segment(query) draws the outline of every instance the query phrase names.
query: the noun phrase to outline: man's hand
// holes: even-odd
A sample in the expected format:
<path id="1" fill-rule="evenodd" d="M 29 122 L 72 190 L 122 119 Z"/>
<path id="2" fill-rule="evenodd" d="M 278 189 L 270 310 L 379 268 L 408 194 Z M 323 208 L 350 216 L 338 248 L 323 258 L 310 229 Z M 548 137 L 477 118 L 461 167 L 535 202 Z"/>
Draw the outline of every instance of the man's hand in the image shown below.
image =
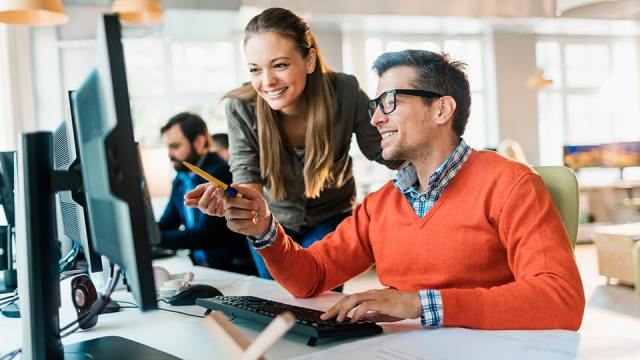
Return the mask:
<path id="1" fill-rule="evenodd" d="M 321 319 L 326 320 L 336 317 L 337 321 L 342 322 L 352 309 L 356 308 L 351 318 L 352 322 L 363 320 L 377 322 L 386 322 L 397 321 L 410 318 L 418 318 L 422 314 L 422 310 L 418 292 L 405 292 L 392 289 L 381 289 L 379 290 L 372 290 L 343 297 L 340 301 L 321 315 Z"/>
<path id="2" fill-rule="evenodd" d="M 218 187 L 210 183 L 205 183 L 199 185 L 191 191 L 185 194 L 184 199 L 185 199 L 184 204 L 189 207 L 197 207 L 199 210 L 208 215 L 215 216 L 224 217 L 224 204 L 223 200 L 213 195 Z"/>
<path id="3" fill-rule="evenodd" d="M 230 185 L 244 196 L 241 198 L 231 197 L 220 188 L 210 183 L 199 185 L 193 190 L 185 195 L 185 205 L 191 207 L 196 207 L 204 213 L 213 216 L 224 216 L 227 221 L 227 225 L 229 229 L 235 232 L 255 237 L 260 237 L 267 232 L 271 223 L 271 215 L 266 202 L 261 192 L 249 186 L 243 186 L 234 184 Z"/>

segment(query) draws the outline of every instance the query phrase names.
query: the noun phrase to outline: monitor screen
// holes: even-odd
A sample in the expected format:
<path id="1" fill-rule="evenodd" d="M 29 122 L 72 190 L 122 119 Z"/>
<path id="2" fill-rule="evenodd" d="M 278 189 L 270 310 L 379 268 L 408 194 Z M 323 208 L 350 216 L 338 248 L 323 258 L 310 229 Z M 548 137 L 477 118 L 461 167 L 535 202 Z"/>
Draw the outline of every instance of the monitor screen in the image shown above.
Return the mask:
<path id="1" fill-rule="evenodd" d="M 574 170 L 587 167 L 602 167 L 602 155 L 600 145 L 567 145 L 563 147 L 563 153 L 564 165 Z"/>
<path id="2" fill-rule="evenodd" d="M 15 228 L 15 179 L 16 173 L 15 169 L 16 163 L 16 151 L 9 151 L 7 152 L 0 152 L 0 205 L 2 206 L 6 219 L 6 223 Z"/>
<path id="3" fill-rule="evenodd" d="M 618 143 L 605 144 L 601 145 L 602 163 L 603 167 L 614 167 L 619 168 L 640 166 L 640 142 L 620 142 Z"/>
<path id="4" fill-rule="evenodd" d="M 72 95 L 80 158 L 89 219 L 91 236 L 95 250 L 120 266 L 126 277 L 127 284 L 132 292 L 141 310 L 157 308 L 156 295 L 151 264 L 151 244 L 156 224 L 147 217 L 143 192 L 145 186 L 134 140 L 120 25 L 118 17 L 105 15 L 98 27 L 97 38 L 97 68 L 91 72 L 80 88 Z"/>

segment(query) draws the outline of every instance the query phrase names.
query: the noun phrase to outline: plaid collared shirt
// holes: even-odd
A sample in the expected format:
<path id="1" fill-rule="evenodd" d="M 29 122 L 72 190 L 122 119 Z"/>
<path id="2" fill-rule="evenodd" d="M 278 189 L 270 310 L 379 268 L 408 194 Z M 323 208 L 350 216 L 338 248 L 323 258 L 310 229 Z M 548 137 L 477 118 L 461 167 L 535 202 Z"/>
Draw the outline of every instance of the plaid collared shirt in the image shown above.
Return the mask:
<path id="1" fill-rule="evenodd" d="M 417 191 L 418 179 L 416 170 L 413 164 L 409 164 L 400 169 L 397 173 L 393 183 L 411 204 L 415 212 L 420 218 L 424 217 L 435 204 L 450 182 L 457 173 L 465 161 L 471 153 L 471 149 L 462 139 L 454 151 L 434 172 L 429 178 L 426 190 L 421 193 Z"/>
<path id="2" fill-rule="evenodd" d="M 450 182 L 460 169 L 471 153 L 471 149 L 462 138 L 460 142 L 453 152 L 434 172 L 428 179 L 427 187 L 424 192 L 420 193 L 417 189 L 419 183 L 417 173 L 413 164 L 408 164 L 399 170 L 393 182 L 396 187 L 405 197 L 409 201 L 417 215 L 421 218 L 425 216 L 434 206 Z M 440 292 L 436 290 L 419 290 L 419 296 L 423 313 L 421 317 L 421 321 L 424 326 L 441 326 L 443 323 L 443 306 Z"/>

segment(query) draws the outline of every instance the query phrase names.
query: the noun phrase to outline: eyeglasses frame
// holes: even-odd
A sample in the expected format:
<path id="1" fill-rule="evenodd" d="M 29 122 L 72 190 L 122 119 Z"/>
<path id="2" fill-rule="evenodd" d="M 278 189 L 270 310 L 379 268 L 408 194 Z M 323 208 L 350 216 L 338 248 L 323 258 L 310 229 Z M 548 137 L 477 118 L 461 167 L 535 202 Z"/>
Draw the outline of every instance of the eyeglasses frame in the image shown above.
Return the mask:
<path id="1" fill-rule="evenodd" d="M 443 97 L 444 95 L 431 91 L 426 90 L 414 89 L 391 89 L 381 93 L 376 99 L 369 100 L 368 105 L 368 112 L 371 119 L 379 107 L 383 114 L 389 114 L 395 111 L 397 102 L 396 97 L 397 94 L 415 96 L 432 99 L 437 98 Z M 381 106 L 381 99 L 388 94 L 393 94 L 393 108 L 386 113 L 383 106 Z M 375 105 L 375 107 L 371 106 Z"/>

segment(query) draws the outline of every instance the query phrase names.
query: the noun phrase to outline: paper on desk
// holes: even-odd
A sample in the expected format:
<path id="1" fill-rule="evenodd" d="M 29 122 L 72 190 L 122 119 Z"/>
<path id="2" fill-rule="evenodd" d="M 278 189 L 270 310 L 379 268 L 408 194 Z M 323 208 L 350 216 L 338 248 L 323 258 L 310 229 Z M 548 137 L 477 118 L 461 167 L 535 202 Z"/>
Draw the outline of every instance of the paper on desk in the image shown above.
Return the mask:
<path id="1" fill-rule="evenodd" d="M 580 337 L 577 333 L 559 330 L 549 331 L 491 331 L 473 330 L 458 328 L 441 328 L 437 329 L 421 329 L 368 338 L 314 353 L 296 359 L 345 359 L 414 360 L 439 359 L 515 359 L 521 360 L 530 359 L 575 359 L 578 344 Z"/>

